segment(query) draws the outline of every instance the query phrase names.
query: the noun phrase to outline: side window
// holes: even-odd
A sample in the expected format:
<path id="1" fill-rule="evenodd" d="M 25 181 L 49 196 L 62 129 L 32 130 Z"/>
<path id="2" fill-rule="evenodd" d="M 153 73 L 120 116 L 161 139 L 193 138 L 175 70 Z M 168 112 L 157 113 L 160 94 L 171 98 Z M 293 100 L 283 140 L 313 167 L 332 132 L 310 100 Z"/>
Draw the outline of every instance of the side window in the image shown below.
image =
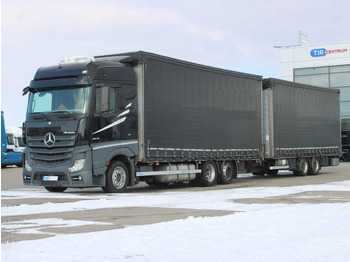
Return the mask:
<path id="1" fill-rule="evenodd" d="M 100 112 L 101 104 L 102 89 L 97 87 L 95 97 L 94 122 L 94 126 L 92 131 L 93 135 L 93 142 L 99 142 L 115 140 L 120 140 L 133 139 L 137 138 L 137 109 L 136 88 L 132 86 L 117 86 L 113 87 L 110 87 L 108 91 L 108 111 Z"/>
<path id="2" fill-rule="evenodd" d="M 117 95 L 116 88 L 110 88 L 109 93 L 109 110 L 104 113 L 105 114 L 114 114 L 116 111 L 116 101 Z M 94 113 L 96 114 L 100 114 L 99 109 L 100 111 L 101 104 L 100 106 L 101 100 L 101 88 L 97 88 L 96 90 L 95 101 L 95 108 Z"/>

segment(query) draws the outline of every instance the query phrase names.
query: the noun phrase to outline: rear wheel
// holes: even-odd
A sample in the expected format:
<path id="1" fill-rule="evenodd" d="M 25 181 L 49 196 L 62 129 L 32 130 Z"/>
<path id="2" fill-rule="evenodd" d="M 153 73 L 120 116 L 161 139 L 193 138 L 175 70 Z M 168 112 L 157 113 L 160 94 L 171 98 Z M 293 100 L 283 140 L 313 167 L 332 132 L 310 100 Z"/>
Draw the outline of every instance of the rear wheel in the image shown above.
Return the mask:
<path id="1" fill-rule="evenodd" d="M 50 192 L 63 192 L 68 188 L 64 187 L 45 187 L 46 190 Z"/>
<path id="2" fill-rule="evenodd" d="M 232 163 L 233 162 L 224 162 L 221 166 L 221 171 L 218 177 L 218 183 L 221 184 L 229 184 L 231 183 L 233 179 L 236 175 L 235 169 Z"/>
<path id="3" fill-rule="evenodd" d="M 217 179 L 218 173 L 216 165 L 217 164 L 213 161 L 208 161 L 204 163 L 201 168 L 201 173 L 197 174 L 196 179 L 198 185 L 205 187 L 209 187 L 214 185 L 215 184 Z"/>
<path id="4" fill-rule="evenodd" d="M 308 175 L 309 169 L 309 163 L 307 159 L 300 159 L 299 164 L 299 170 L 297 171 L 293 171 L 294 174 L 300 176 L 304 176 Z"/>
<path id="5" fill-rule="evenodd" d="M 320 160 L 317 158 L 312 158 L 310 163 L 309 174 L 310 175 L 317 175 L 319 172 L 321 168 Z"/>
<path id="6" fill-rule="evenodd" d="M 119 161 L 116 161 L 111 164 L 107 170 L 106 177 L 106 186 L 102 188 L 104 192 L 109 193 L 120 193 L 125 192 L 126 189 L 129 181 L 129 172 L 126 166 L 123 162 Z"/>

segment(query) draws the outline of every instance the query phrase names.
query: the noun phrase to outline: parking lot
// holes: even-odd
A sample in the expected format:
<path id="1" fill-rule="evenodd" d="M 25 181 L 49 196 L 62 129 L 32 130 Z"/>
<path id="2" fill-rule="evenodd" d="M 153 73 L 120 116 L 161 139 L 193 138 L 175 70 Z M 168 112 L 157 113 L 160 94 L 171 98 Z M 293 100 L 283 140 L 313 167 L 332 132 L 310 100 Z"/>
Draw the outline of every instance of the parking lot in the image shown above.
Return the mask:
<path id="1" fill-rule="evenodd" d="M 121 207 L 115 206 L 89 209 L 83 210 L 66 209 L 63 207 L 77 203 L 110 199 L 117 201 L 116 195 L 103 193 L 100 188 L 86 189 L 69 189 L 63 193 L 57 194 L 46 192 L 45 188 L 23 186 L 21 178 L 21 168 L 10 167 L 2 170 L 1 178 L 2 186 L 2 207 L 3 211 L 2 220 L 3 225 L 16 223 L 17 227 L 2 227 L 2 242 L 12 242 L 50 237 L 56 234 L 71 234 L 115 229 L 122 228 L 126 226 L 151 224 L 185 218 L 194 217 L 222 216 L 234 213 L 234 211 L 195 208 L 161 207 L 154 206 L 150 207 L 141 203 L 129 206 Z M 340 166 L 324 168 L 318 176 L 295 177 L 291 172 L 286 172 L 274 177 L 257 177 L 247 174 L 240 175 L 238 179 L 229 185 L 218 185 L 208 188 L 192 187 L 188 184 L 174 185 L 166 187 L 150 187 L 143 183 L 128 189 L 126 193 L 121 195 L 123 199 L 140 195 L 150 195 L 162 198 L 163 194 L 210 191 L 214 192 L 232 189 L 241 189 L 287 187 L 320 185 L 350 180 L 350 163 L 341 163 Z M 234 202 L 247 204 L 290 203 L 338 203 L 350 202 L 350 192 L 334 191 L 321 191 L 317 190 L 268 197 L 252 198 L 242 195 Z M 26 221 L 36 219 L 60 219 L 60 221 L 70 220 L 91 221 L 97 224 L 87 224 L 65 227 L 61 225 L 40 226 L 32 225 L 32 232 L 23 233 L 23 229 L 27 229 Z M 5 211 L 14 208 L 33 209 L 48 204 L 61 206 L 63 211 L 48 210 L 36 212 L 20 212 L 11 214 Z"/>

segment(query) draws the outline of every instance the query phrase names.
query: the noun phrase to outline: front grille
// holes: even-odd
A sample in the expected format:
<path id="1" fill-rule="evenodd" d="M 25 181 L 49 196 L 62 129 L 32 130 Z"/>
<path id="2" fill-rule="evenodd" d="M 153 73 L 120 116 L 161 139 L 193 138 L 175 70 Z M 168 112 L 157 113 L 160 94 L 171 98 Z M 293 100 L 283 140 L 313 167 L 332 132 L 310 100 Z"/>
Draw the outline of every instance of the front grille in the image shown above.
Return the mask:
<path id="1" fill-rule="evenodd" d="M 51 149 L 56 148 L 69 147 L 73 147 L 75 142 L 75 135 L 64 135 L 60 136 L 56 135 L 55 138 L 55 142 Z M 45 136 L 28 136 L 27 140 L 28 146 L 28 147 L 33 148 L 49 148 L 45 145 L 44 140 Z"/>
<path id="2" fill-rule="evenodd" d="M 75 135 L 68 135 L 64 136 L 56 136 L 55 144 L 50 148 L 45 145 L 43 136 L 28 136 L 28 144 L 30 155 L 30 157 L 34 164 L 39 165 L 45 166 L 66 165 L 71 163 L 73 154 L 75 139 Z"/>
<path id="3" fill-rule="evenodd" d="M 30 153 L 31 158 L 33 162 L 37 164 L 48 165 L 65 164 L 69 164 L 71 161 L 73 154 L 73 148 L 57 148 L 55 149 L 33 148 Z"/>
<path id="4" fill-rule="evenodd" d="M 56 163 L 65 162 L 65 161 L 67 158 L 67 152 L 59 153 L 51 152 L 53 153 L 38 153 L 32 154 L 32 159 L 36 160 L 40 162 L 47 163 Z"/>

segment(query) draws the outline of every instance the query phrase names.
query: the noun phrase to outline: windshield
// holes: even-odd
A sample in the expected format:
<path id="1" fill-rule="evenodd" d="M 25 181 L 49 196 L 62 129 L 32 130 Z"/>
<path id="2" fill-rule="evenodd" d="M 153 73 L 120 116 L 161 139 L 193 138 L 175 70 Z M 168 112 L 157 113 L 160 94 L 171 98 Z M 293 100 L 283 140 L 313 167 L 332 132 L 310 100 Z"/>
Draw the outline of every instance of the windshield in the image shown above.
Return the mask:
<path id="1" fill-rule="evenodd" d="M 71 88 L 67 87 L 63 88 L 53 88 L 42 90 L 37 90 L 37 92 L 29 94 L 30 95 L 27 113 L 29 114 L 38 113 L 52 113 L 65 111 L 74 114 L 83 114 L 87 112 L 89 97 L 91 86 L 86 87 L 78 87 Z"/>
<path id="2" fill-rule="evenodd" d="M 22 137 L 16 137 L 16 139 L 18 142 L 18 146 L 21 147 L 25 147 L 25 145 L 23 141 Z"/>
<path id="3" fill-rule="evenodd" d="M 9 133 L 6 133 L 7 139 L 7 144 L 10 145 L 14 145 L 14 135 Z"/>

